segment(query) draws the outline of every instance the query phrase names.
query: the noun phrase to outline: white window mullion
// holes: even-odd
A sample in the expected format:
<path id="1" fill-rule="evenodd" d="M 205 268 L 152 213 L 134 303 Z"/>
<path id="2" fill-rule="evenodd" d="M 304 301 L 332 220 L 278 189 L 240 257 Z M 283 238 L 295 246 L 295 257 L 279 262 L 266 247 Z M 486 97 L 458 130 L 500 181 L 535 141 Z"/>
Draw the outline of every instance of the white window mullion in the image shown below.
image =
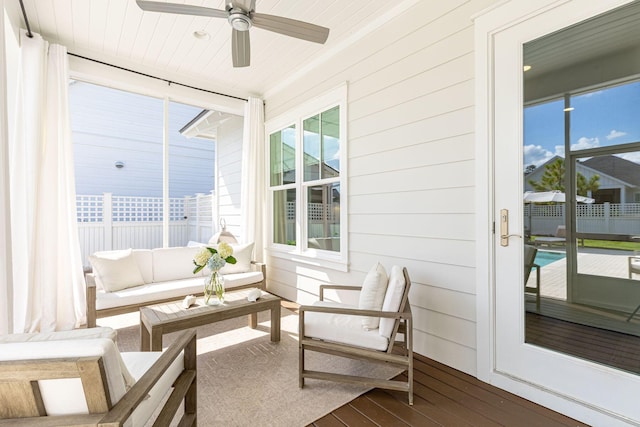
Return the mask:
<path id="1" fill-rule="evenodd" d="M 169 223 L 170 217 L 169 194 L 169 112 L 169 98 L 165 96 L 163 106 L 163 169 L 163 176 L 162 180 L 163 184 L 163 214 L 162 237 L 163 247 L 169 247 Z"/>
<path id="2" fill-rule="evenodd" d="M 296 251 L 302 253 L 306 248 L 306 194 L 305 194 L 303 181 L 304 175 L 304 149 L 303 144 L 304 134 L 303 121 L 299 118 L 295 125 L 299 130 L 296 134 L 296 200 L 297 204 L 296 209 Z"/>

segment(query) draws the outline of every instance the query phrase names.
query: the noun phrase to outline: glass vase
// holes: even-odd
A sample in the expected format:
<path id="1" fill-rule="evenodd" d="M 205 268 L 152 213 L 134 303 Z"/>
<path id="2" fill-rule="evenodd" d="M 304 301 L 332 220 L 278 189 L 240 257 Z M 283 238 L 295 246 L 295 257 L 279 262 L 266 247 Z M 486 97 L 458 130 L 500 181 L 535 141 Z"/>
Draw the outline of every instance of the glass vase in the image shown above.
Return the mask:
<path id="1" fill-rule="evenodd" d="M 205 280 L 204 292 L 204 296 L 205 304 L 212 305 L 220 305 L 224 303 L 225 290 L 224 285 L 224 276 L 218 271 L 213 271 Z"/>

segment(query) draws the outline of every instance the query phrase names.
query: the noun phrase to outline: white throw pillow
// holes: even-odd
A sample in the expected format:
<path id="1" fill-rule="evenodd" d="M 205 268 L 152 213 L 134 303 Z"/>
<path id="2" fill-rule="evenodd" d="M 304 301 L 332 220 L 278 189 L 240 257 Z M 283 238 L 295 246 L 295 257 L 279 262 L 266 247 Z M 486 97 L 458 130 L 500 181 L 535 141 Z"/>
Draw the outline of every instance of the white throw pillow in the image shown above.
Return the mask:
<path id="1" fill-rule="evenodd" d="M 140 272 L 136 261 L 131 249 L 123 251 L 118 251 L 117 254 L 111 254 L 108 256 L 96 253 L 88 257 L 92 267 L 95 275 L 105 291 L 112 292 L 144 284 L 144 280 Z"/>
<path id="2" fill-rule="evenodd" d="M 391 270 L 389 278 L 389 282 L 382 306 L 382 311 L 397 312 L 399 310 L 406 285 L 403 270 L 401 267 L 394 265 Z M 379 326 L 379 334 L 389 339 L 393 330 L 395 319 L 387 318 L 381 318 Z"/>
<path id="3" fill-rule="evenodd" d="M 364 281 L 360 292 L 358 308 L 365 310 L 381 310 L 388 282 L 388 277 L 385 269 L 380 263 L 376 263 L 368 273 Z M 365 330 L 370 330 L 379 327 L 380 317 L 362 317 L 362 325 Z"/>
<path id="4" fill-rule="evenodd" d="M 219 271 L 223 274 L 245 273 L 251 271 L 251 264 L 254 246 L 254 242 L 244 244 L 229 244 L 233 249 L 233 256 L 236 260 L 236 264 L 230 264 L 228 263 Z"/>

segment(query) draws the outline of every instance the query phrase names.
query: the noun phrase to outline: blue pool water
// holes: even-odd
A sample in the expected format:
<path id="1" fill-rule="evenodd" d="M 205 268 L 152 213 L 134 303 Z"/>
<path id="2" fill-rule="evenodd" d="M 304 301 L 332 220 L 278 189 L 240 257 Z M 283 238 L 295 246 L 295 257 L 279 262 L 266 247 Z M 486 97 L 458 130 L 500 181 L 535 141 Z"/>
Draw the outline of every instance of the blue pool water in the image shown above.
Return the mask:
<path id="1" fill-rule="evenodd" d="M 536 264 L 542 267 L 551 263 L 559 260 L 565 258 L 566 254 L 562 252 L 538 251 L 535 258 L 535 264 Z"/>

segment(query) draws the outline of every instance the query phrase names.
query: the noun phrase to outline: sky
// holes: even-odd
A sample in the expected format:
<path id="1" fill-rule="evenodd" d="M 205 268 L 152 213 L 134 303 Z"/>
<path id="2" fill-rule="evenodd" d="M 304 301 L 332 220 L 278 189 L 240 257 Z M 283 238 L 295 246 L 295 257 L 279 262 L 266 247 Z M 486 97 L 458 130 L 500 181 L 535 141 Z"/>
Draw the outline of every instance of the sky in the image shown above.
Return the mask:
<path id="1" fill-rule="evenodd" d="M 571 113 L 571 150 L 577 150 L 621 144 L 640 141 L 640 82 L 635 82 L 572 97 L 571 105 L 574 109 Z M 560 99 L 528 107 L 524 111 L 524 166 L 531 165 L 539 166 L 556 155 L 564 157 L 564 100 Z M 640 164 L 640 152 L 619 155 L 629 160 Z"/>

